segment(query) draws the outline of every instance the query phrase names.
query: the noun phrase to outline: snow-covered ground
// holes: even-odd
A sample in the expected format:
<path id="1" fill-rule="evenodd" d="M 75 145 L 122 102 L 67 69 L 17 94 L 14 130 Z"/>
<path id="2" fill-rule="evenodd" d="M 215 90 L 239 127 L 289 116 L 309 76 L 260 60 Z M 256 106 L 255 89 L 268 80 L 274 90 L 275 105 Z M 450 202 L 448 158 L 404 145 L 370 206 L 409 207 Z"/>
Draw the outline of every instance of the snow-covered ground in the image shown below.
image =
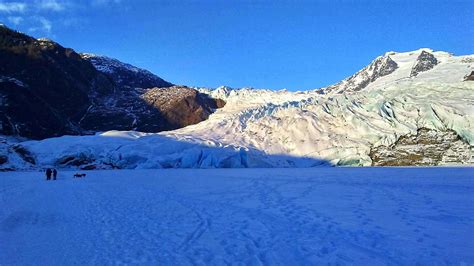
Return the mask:
<path id="1" fill-rule="evenodd" d="M 89 171 L 86 178 L 72 179 L 73 172 L 60 171 L 58 181 L 45 181 L 41 172 L 0 172 L 0 265 L 107 265 L 116 264 L 213 265 L 236 264 L 261 265 L 308 265 L 312 264 L 353 265 L 474 265 L 474 168 L 316 168 L 311 169 L 222 169 L 206 170 L 194 169 Z"/>

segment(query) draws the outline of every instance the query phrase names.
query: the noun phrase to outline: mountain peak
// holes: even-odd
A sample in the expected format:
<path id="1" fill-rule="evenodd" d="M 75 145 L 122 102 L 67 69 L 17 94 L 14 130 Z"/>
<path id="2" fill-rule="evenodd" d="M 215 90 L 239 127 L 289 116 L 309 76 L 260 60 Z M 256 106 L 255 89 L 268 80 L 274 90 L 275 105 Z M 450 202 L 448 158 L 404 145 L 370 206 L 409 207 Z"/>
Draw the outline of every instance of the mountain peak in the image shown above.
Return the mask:
<path id="1" fill-rule="evenodd" d="M 363 89 L 371 83 L 379 78 L 390 74 L 394 72 L 398 67 L 397 63 L 391 58 L 389 53 L 385 53 L 383 56 L 379 56 L 375 59 L 368 65 L 353 75 L 334 85 L 328 87 L 324 89 L 324 93 L 331 92 L 335 92 L 339 93 L 346 92 L 352 92 L 359 91 Z"/>
<path id="2" fill-rule="evenodd" d="M 401 52 L 389 51 L 380 56 L 376 57 L 371 63 L 353 75 L 333 85 L 320 89 L 323 94 L 332 93 L 350 93 L 362 90 L 374 83 L 384 86 L 388 84 L 417 76 L 419 73 L 431 70 L 437 66 L 441 61 L 445 62 L 453 60 L 453 54 L 448 52 L 436 51 L 430 48 L 421 48 L 413 51 Z M 454 79 L 455 77 L 450 78 Z"/>

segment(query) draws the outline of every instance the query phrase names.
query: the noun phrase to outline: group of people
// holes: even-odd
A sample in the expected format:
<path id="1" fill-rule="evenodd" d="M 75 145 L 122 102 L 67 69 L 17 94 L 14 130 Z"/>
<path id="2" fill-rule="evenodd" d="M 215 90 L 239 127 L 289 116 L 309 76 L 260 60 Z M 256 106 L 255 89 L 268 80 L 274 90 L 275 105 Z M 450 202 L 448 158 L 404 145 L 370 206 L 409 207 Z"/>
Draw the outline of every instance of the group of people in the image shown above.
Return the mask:
<path id="1" fill-rule="evenodd" d="M 52 168 L 47 168 L 45 173 L 46 175 L 46 180 L 51 180 L 52 177 L 52 180 L 56 180 L 57 176 L 57 170 L 53 168 L 51 169 Z"/>

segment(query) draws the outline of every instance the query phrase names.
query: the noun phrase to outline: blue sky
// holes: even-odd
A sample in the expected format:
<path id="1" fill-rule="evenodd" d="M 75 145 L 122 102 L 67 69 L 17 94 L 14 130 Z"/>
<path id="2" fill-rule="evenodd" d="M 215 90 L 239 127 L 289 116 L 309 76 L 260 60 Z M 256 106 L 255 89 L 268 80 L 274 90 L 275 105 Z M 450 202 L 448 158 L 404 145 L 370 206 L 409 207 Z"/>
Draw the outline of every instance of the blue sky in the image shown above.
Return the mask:
<path id="1" fill-rule="evenodd" d="M 249 86 L 259 88 L 301 90 L 317 88 L 332 84 L 352 74 L 366 65 L 377 56 L 389 51 L 407 51 L 425 47 L 452 52 L 459 55 L 474 53 L 474 1 L 273 1 L 220 1 L 216 0 L 190 1 L 114 0 L 42 0 L 16 1 L 0 0 L 0 21 L 15 29 L 37 37 L 49 37 L 67 47 L 80 51 L 107 55 L 149 70 L 167 80 L 177 84 L 213 87 L 224 85 L 235 87 Z"/>

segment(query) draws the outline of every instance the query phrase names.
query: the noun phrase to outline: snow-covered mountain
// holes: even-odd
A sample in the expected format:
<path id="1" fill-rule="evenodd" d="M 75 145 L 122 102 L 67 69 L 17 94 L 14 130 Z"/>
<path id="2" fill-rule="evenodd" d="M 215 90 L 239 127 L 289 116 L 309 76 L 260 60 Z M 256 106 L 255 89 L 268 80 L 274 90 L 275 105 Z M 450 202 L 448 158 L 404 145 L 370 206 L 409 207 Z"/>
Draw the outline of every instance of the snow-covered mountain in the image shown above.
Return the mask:
<path id="1" fill-rule="evenodd" d="M 164 80 L 147 70 L 136 67 L 113 58 L 87 53 L 80 53 L 81 57 L 89 61 L 99 71 L 111 78 L 117 85 L 124 86 L 131 88 L 142 88 L 165 87 L 171 87 L 173 84 Z"/>
<path id="2" fill-rule="evenodd" d="M 387 53 L 383 56 L 379 56 L 372 62 L 367 66 L 358 72 L 353 75 L 334 85 L 328 87 L 323 90 L 325 93 L 335 91 L 339 93 L 345 93 L 357 91 L 361 90 L 379 78 L 391 74 L 398 68 L 398 64 L 389 56 L 394 53 Z"/>
<path id="3" fill-rule="evenodd" d="M 390 52 L 376 59 L 367 67 L 339 83 L 320 90 L 298 92 L 259 90 L 249 88 L 237 89 L 221 87 L 214 90 L 199 88 L 200 92 L 226 101 L 226 105 L 211 115 L 206 121 L 179 129 L 155 134 L 126 131 L 112 131 L 93 136 L 51 138 L 41 141 L 29 141 L 18 144 L 31 153 L 37 165 L 55 165 L 59 167 L 107 168 L 216 167 L 295 167 L 325 165 L 414 165 L 473 164 L 474 124 L 474 83 L 466 78 L 474 69 L 474 55 L 456 56 L 449 53 L 423 49 L 400 53 Z"/>
<path id="4" fill-rule="evenodd" d="M 108 130 L 136 130 L 148 132 L 156 132 L 174 129 L 203 121 L 216 109 L 224 104 L 222 101 L 211 99 L 191 88 L 183 86 L 175 86 L 150 72 L 107 57 L 76 53 L 73 49 L 64 47 L 49 39 L 37 39 L 0 25 L 0 134 L 9 136 L 24 137 L 32 139 L 41 139 L 58 136 L 91 134 Z"/>

